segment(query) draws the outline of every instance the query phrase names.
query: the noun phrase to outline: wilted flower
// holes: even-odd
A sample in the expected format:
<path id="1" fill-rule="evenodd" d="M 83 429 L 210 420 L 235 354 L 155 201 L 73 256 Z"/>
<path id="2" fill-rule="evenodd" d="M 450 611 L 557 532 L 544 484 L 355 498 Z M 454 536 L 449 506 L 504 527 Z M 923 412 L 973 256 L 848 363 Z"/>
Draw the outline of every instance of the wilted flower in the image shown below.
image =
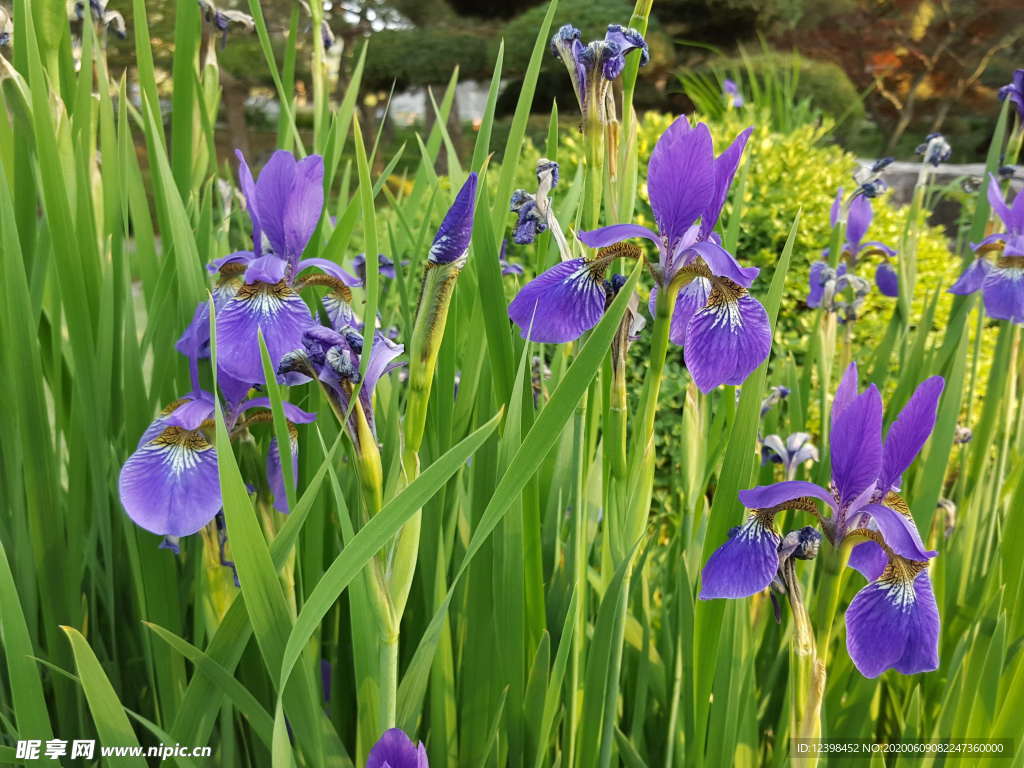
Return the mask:
<path id="1" fill-rule="evenodd" d="M 96 22 L 104 29 L 112 32 L 118 37 L 124 40 L 127 36 L 127 30 L 125 21 L 121 13 L 107 9 L 108 0 L 88 0 L 89 13 Z M 76 0 L 75 7 L 75 17 L 80 21 L 84 20 L 87 14 L 85 0 Z"/>
<path id="2" fill-rule="evenodd" d="M 762 458 L 762 464 L 769 462 L 779 463 L 783 465 L 786 477 L 789 481 L 794 478 L 799 467 L 808 462 L 815 462 L 819 460 L 819 451 L 811 441 L 811 436 L 803 432 L 796 432 L 788 436 L 784 442 L 778 434 L 770 434 L 763 439 L 761 452 Z"/>
<path id="3" fill-rule="evenodd" d="M 383 376 L 401 365 L 394 360 L 404 352 L 404 345 L 396 344 L 379 332 L 375 333 L 365 372 L 361 372 L 363 349 L 363 336 L 352 327 L 336 329 L 315 325 L 306 329 L 301 338 L 302 346 L 283 356 L 277 370 L 280 381 L 289 387 L 318 379 L 340 418 L 349 415 L 347 425 L 354 443 L 358 446 L 362 436 L 361 429 L 363 421 L 375 436 L 375 425 L 373 411 L 373 397 L 376 385 Z M 352 397 L 358 389 L 358 408 L 352 408 Z"/>
<path id="4" fill-rule="evenodd" d="M 722 85 L 722 90 L 727 105 L 737 108 L 744 106 L 745 102 L 744 98 L 735 82 L 729 78 L 724 78 Z"/>
<path id="5" fill-rule="evenodd" d="M 1009 98 L 1016 108 L 1019 119 L 1024 123 L 1024 69 L 1016 69 L 1012 77 L 1011 82 L 1000 88 L 998 94 L 1000 101 Z"/>
<path id="6" fill-rule="evenodd" d="M 869 198 L 877 197 L 888 189 L 888 185 L 882 177 L 886 168 L 894 162 L 894 157 L 885 157 L 875 161 L 869 166 L 861 166 L 854 172 L 853 177 L 858 186 L 853 194 L 854 198 L 861 196 Z"/>
<path id="7" fill-rule="evenodd" d="M 790 389 L 782 384 L 772 387 L 767 397 L 761 401 L 760 414 L 763 417 L 770 409 L 790 395 Z"/>
<path id="8" fill-rule="evenodd" d="M 429 768 L 427 753 L 422 743 L 414 743 L 401 729 L 393 728 L 384 733 L 371 750 L 367 759 L 366 768 Z"/>
<path id="9" fill-rule="evenodd" d="M 604 310 L 604 272 L 611 260 L 625 254 L 608 247 L 638 236 L 653 241 L 659 250 L 659 262 L 650 266 L 658 281 L 650 299 L 653 307 L 658 290 L 679 290 L 671 318 L 670 339 L 685 348 L 686 363 L 698 387 L 706 393 L 720 384 L 739 384 L 765 359 L 772 343 L 766 311 L 746 290 L 760 271 L 755 267 L 742 267 L 722 245 L 714 230 L 751 129 L 744 130 L 718 158 L 714 153 L 710 132 L 704 123 L 691 128 L 685 117 L 678 118 L 658 140 L 648 164 L 648 194 L 659 232 L 635 224 L 619 224 L 577 234 L 582 243 L 599 250 L 596 257 L 573 259 L 555 266 L 524 287 L 508 309 L 515 323 L 533 340 L 560 342 L 575 339 L 598 322 Z"/>
<path id="10" fill-rule="evenodd" d="M 925 142 L 920 145 L 916 148 L 915 153 L 922 156 L 922 161 L 935 167 L 949 160 L 953 149 L 941 133 L 932 133 L 926 136 Z"/>
<path id="11" fill-rule="evenodd" d="M 255 22 L 252 16 L 241 11 L 230 9 L 220 9 L 210 0 L 197 0 L 204 21 L 213 26 L 221 35 L 221 45 L 226 44 L 228 34 L 232 27 L 236 27 L 245 32 L 255 32 Z"/>
<path id="12" fill-rule="evenodd" d="M 859 310 L 870 291 L 870 285 L 867 280 L 848 272 L 846 262 L 841 262 L 834 270 L 825 260 L 812 263 L 809 276 L 810 288 L 807 301 L 808 306 L 815 308 L 820 306 L 827 311 L 837 313 L 840 323 L 852 322 L 857 318 Z"/>
<path id="13" fill-rule="evenodd" d="M 988 198 L 992 208 L 1002 221 L 1006 231 L 989 235 L 972 247 L 978 256 L 948 291 L 963 296 L 981 290 L 987 315 L 995 319 L 1002 319 L 1017 323 L 1024 323 L 1024 194 L 1017 193 L 1012 206 L 1007 205 L 995 177 L 990 175 Z M 994 267 L 985 256 L 991 252 L 997 254 Z"/>
<path id="14" fill-rule="evenodd" d="M 568 71 L 581 111 L 585 118 L 590 109 L 597 109 L 600 121 L 605 124 L 617 120 L 614 104 L 611 98 L 611 83 L 620 76 L 625 67 L 625 56 L 635 50 L 640 51 L 640 66 L 646 65 L 649 60 L 648 44 L 637 30 L 616 25 L 609 25 L 604 39 L 594 41 L 587 45 L 582 43 L 580 30 L 567 23 L 556 32 L 551 41 L 551 52 L 558 58 L 562 60 Z"/>
<path id="15" fill-rule="evenodd" d="M 955 426 L 954 437 L 954 444 L 965 444 L 971 441 L 973 437 L 973 434 L 971 429 L 962 425 L 958 424 Z"/>
<path id="16" fill-rule="evenodd" d="M 532 243 L 540 233 L 550 229 L 563 259 L 571 258 L 568 247 L 558 221 L 553 212 L 549 193 L 557 186 L 559 179 L 559 163 L 541 157 L 536 163 L 536 174 L 538 185 L 536 193 L 532 195 L 521 189 L 514 190 L 510 203 L 510 210 L 518 216 L 512 239 L 518 244 L 523 245 Z"/>
<path id="17" fill-rule="evenodd" d="M 942 377 L 930 377 L 917 388 L 882 440 L 882 400 L 874 384 L 858 395 L 856 364 L 851 364 L 838 388 L 831 413 L 831 482 L 828 490 L 811 482 L 789 480 L 740 492 L 740 499 L 751 512 L 744 523 L 731 531 L 729 540 L 711 555 L 703 571 L 700 599 L 746 597 L 767 588 L 778 572 L 780 536 L 774 529 L 775 514 L 785 509 L 803 510 L 819 518 L 826 536 L 835 547 L 850 535 L 868 540 L 853 548 L 849 564 L 871 580 L 852 600 L 847 613 L 847 648 L 857 668 L 868 678 L 893 667 L 907 675 L 937 668 L 938 615 L 926 568 L 935 552 L 926 550 L 904 500 L 896 494 L 902 473 L 908 468 L 934 429 L 938 400 L 944 385 Z M 829 516 L 819 515 L 815 501 L 822 501 Z"/>
<path id="18" fill-rule="evenodd" d="M 10 12 L 5 8 L 0 5 L 0 47 L 5 47 L 10 45 L 13 33 L 13 24 Z"/>

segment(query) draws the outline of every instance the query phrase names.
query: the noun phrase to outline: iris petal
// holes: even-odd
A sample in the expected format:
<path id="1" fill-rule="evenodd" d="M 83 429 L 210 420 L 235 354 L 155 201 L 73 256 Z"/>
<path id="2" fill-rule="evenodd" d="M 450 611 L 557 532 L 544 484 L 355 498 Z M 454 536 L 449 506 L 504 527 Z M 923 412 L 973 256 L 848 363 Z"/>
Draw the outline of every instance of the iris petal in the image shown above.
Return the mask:
<path id="1" fill-rule="evenodd" d="M 779 565 L 778 550 L 779 536 L 766 525 L 758 515 L 750 515 L 745 522 L 731 533 L 729 540 L 714 552 L 705 565 L 702 573 L 700 599 L 728 598 L 743 598 L 757 593 L 768 587 L 775 576 Z"/>
<path id="2" fill-rule="evenodd" d="M 984 280 L 982 287 L 983 298 L 987 314 L 992 318 L 1007 320 L 1016 323 L 1024 323 L 1024 268 L 997 267 L 992 268 Z"/>
<path id="3" fill-rule="evenodd" d="M 241 381 L 255 383 L 264 381 L 258 336 L 261 328 L 273 366 L 287 353 L 302 346 L 302 332 L 313 323 L 308 307 L 298 295 L 284 283 L 273 285 L 258 283 L 244 286 L 234 298 L 227 303 L 217 317 L 218 364 L 229 375 Z"/>
<path id="4" fill-rule="evenodd" d="M 883 494 L 899 482 L 901 474 L 909 467 L 931 434 L 935 425 L 939 398 L 944 388 L 944 379 L 939 376 L 933 376 L 921 383 L 888 430 L 884 443 L 882 472 L 879 481 L 879 489 Z"/>
<path id="5" fill-rule="evenodd" d="M 523 337 L 537 342 L 560 343 L 572 341 L 597 324 L 603 314 L 606 298 L 605 289 L 585 259 L 579 258 L 559 263 L 524 286 L 508 307 L 509 316 L 520 328 Z"/>
<path id="6" fill-rule="evenodd" d="M 866 391 L 852 401 L 834 420 L 831 438 L 831 452 L 832 476 L 841 502 L 846 505 L 853 501 L 877 480 L 881 467 L 882 457 L 881 428 L 882 422 L 882 402 L 877 390 L 872 384 Z"/>
<path id="7" fill-rule="evenodd" d="M 394 728 L 385 732 L 370 751 L 367 759 L 366 768 L 429 768 L 427 754 L 424 746 L 421 742 L 416 744 L 400 729 Z"/>
<path id="8" fill-rule="evenodd" d="M 686 364 L 698 388 L 705 394 L 721 384 L 739 385 L 766 358 L 771 346 L 771 335 L 767 313 L 760 303 L 748 295 L 742 295 L 737 298 L 716 298 L 714 294 L 706 307 L 694 314 L 687 328 L 685 344 L 685 358 Z"/>
<path id="9" fill-rule="evenodd" d="M 880 578 L 864 587 L 853 599 L 846 613 L 847 647 L 851 659 L 865 677 L 874 678 L 891 667 L 909 675 L 938 668 L 938 641 L 939 619 L 936 603 L 927 572 L 921 572 L 912 577 L 888 567 Z"/>
<path id="10" fill-rule="evenodd" d="M 216 450 L 200 432 L 167 425 L 160 432 L 138 448 L 123 465 L 119 479 L 119 491 L 122 504 L 130 518 L 139 526 L 158 535 L 169 536 L 185 536 L 196 532 L 213 519 L 221 506 Z"/>

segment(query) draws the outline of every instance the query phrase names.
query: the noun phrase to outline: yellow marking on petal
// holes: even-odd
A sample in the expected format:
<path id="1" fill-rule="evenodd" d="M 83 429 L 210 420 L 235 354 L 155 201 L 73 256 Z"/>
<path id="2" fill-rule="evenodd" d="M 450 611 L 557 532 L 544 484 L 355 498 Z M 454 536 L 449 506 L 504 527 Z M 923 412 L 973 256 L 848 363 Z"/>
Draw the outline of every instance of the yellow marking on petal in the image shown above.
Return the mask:
<path id="1" fill-rule="evenodd" d="M 894 492 L 889 492 L 883 501 L 884 505 L 910 519 L 912 519 L 912 514 L 906 501 L 900 496 Z"/>
<path id="2" fill-rule="evenodd" d="M 186 470 L 194 468 L 198 463 L 199 454 L 212 449 L 212 445 L 200 430 L 188 430 L 175 426 L 168 426 L 162 433 L 147 444 L 143 449 L 149 452 L 156 452 L 162 454 L 164 463 L 170 465 L 171 471 L 178 474 Z"/>

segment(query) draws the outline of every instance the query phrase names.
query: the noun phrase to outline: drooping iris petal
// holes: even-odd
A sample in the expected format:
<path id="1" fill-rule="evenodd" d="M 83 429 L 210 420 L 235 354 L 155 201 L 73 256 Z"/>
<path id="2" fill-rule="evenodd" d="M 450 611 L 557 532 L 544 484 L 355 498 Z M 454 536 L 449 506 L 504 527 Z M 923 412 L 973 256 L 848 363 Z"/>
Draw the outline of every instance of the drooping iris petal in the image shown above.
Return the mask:
<path id="1" fill-rule="evenodd" d="M 847 247 L 854 255 L 860 251 L 862 241 L 871 223 L 873 215 L 870 200 L 863 195 L 857 195 L 850 205 L 847 222 Z"/>
<path id="2" fill-rule="evenodd" d="M 256 258 L 255 253 L 250 251 L 238 251 L 213 260 L 207 264 L 207 268 L 211 273 L 215 273 L 220 270 L 225 266 L 231 264 L 242 264 L 247 265 Z"/>
<path id="3" fill-rule="evenodd" d="M 704 277 L 697 277 L 680 289 L 670 323 L 670 341 L 682 347 L 685 343 L 687 328 L 694 314 L 706 307 L 712 288 L 711 280 Z M 655 286 L 651 293 L 651 313 L 654 314 L 654 306 L 657 290 Z"/>
<path id="4" fill-rule="evenodd" d="M 209 356 L 210 331 L 209 326 L 209 307 L 207 301 L 200 301 L 197 305 L 191 321 L 177 341 L 175 347 L 178 352 L 189 358 L 196 359 L 204 358 Z"/>
<path id="5" fill-rule="evenodd" d="M 766 311 L 760 303 L 748 295 L 742 295 L 737 298 L 715 298 L 718 288 L 714 290 L 707 306 L 693 315 L 687 328 L 684 349 L 685 362 L 698 388 L 705 394 L 721 384 L 739 385 L 766 358 L 771 346 L 771 332 Z"/>
<path id="6" fill-rule="evenodd" d="M 746 508 L 757 509 L 768 509 L 801 497 L 813 497 L 821 500 L 831 507 L 835 503 L 831 493 L 817 484 L 805 481 L 786 481 L 764 486 L 759 486 L 752 489 L 740 490 L 739 498 Z"/>
<path id="7" fill-rule="evenodd" d="M 660 237 L 656 233 L 644 226 L 632 224 L 618 224 L 587 231 L 577 231 L 577 238 L 590 248 L 599 248 L 614 244 L 633 237 L 639 237 L 648 239 L 661 247 Z"/>
<path id="8" fill-rule="evenodd" d="M 986 312 L 991 318 L 1007 320 L 1016 323 L 1024 323 L 1024 267 L 1006 267 L 996 266 L 986 275 L 982 288 L 982 293 Z"/>
<path id="9" fill-rule="evenodd" d="M 880 577 L 888 563 L 888 557 L 880 545 L 874 541 L 865 541 L 853 547 L 847 564 L 858 571 L 869 581 L 874 581 Z"/>
<path id="10" fill-rule="evenodd" d="M 210 417 L 214 410 L 214 404 L 212 396 L 206 392 L 193 393 L 178 402 L 177 406 L 161 417 L 164 425 L 177 427 L 187 430 L 194 430 L 200 427 L 204 421 Z"/>
<path id="11" fill-rule="evenodd" d="M 428 259 L 432 262 L 442 264 L 454 262 L 464 257 L 468 250 L 471 238 L 476 195 L 477 173 L 470 173 L 440 225 L 429 251 Z"/>
<path id="12" fill-rule="evenodd" d="M 939 618 L 934 596 L 926 570 L 912 576 L 900 568 L 888 567 L 879 579 L 867 585 L 854 597 L 846 613 L 847 647 L 851 659 L 865 677 L 874 678 L 891 667 L 906 675 L 935 670 L 938 666 L 938 642 Z"/>
<path id="13" fill-rule="evenodd" d="M 889 263 L 883 261 L 878 265 L 875 275 L 875 281 L 879 291 L 884 295 L 893 298 L 899 297 L 899 278 L 897 273 Z"/>
<path id="14" fill-rule="evenodd" d="M 746 288 L 750 286 L 759 273 L 759 267 L 742 267 L 738 262 L 735 257 L 719 245 L 709 240 L 696 241 L 687 248 L 686 255 L 691 257 L 695 254 L 705 261 L 713 275 L 724 277 Z M 688 262 L 685 258 L 684 264 Z"/>
<path id="15" fill-rule="evenodd" d="M 731 185 L 747 142 L 752 131 L 752 127 L 748 127 L 738 135 L 726 150 L 714 160 L 714 168 L 715 182 L 712 195 L 702 215 L 700 232 L 702 240 L 711 233 L 719 218 L 729 189 Z"/>
<path id="16" fill-rule="evenodd" d="M 896 255 L 895 249 L 879 241 L 866 241 L 861 244 L 861 254 L 866 255 L 873 253 L 878 253 L 890 258 Z"/>
<path id="17" fill-rule="evenodd" d="M 940 376 L 933 376 L 921 383 L 888 430 L 885 439 L 881 474 L 879 478 L 879 490 L 883 495 L 891 488 L 899 483 L 900 477 L 913 461 L 933 431 L 936 419 L 938 402 L 944 387 L 944 379 Z"/>
<path id="18" fill-rule="evenodd" d="M 300 273 L 306 269 L 313 268 L 318 269 L 342 282 L 345 285 L 349 287 L 359 287 L 363 285 L 363 281 L 358 277 L 352 274 L 334 262 L 327 259 L 319 258 L 308 258 L 298 262 L 296 266 L 296 274 Z"/>
<path id="19" fill-rule="evenodd" d="M 290 422 L 298 424 L 302 424 L 311 423 L 316 420 L 316 414 L 304 410 L 287 401 L 282 401 L 282 406 L 286 419 Z M 271 409 L 271 402 L 269 398 L 265 397 L 256 397 L 242 403 L 238 413 L 254 408 L 262 408 Z"/>
<path id="20" fill-rule="evenodd" d="M 898 555 L 909 560 L 920 561 L 925 561 L 935 556 L 938 552 L 926 550 L 913 519 L 883 504 L 867 504 L 861 509 L 872 517 L 888 547 Z"/>
<path id="21" fill-rule="evenodd" d="M 757 593 L 768 587 L 775 576 L 779 566 L 778 549 L 780 538 L 758 515 L 753 514 L 740 526 L 731 531 L 729 540 L 712 554 L 705 565 L 702 573 L 700 599 L 729 598 L 743 598 Z"/>
<path id="22" fill-rule="evenodd" d="M 264 381 L 258 336 L 261 328 L 272 363 L 275 367 L 282 356 L 302 346 L 302 332 L 313 323 L 308 307 L 290 287 L 282 282 L 275 285 L 260 283 L 243 286 L 235 297 L 226 304 L 216 317 L 218 363 L 223 370 L 240 381 L 255 383 Z"/>
<path id="23" fill-rule="evenodd" d="M 165 426 L 141 446 L 126 460 L 119 477 L 119 491 L 121 502 L 130 518 L 140 527 L 162 536 L 186 536 L 196 532 L 213 519 L 221 506 L 221 501 L 216 452 L 201 431 L 174 426 Z"/>
<path id="24" fill-rule="evenodd" d="M 650 157 L 648 171 L 648 194 L 659 232 L 667 239 L 670 253 L 675 243 L 708 207 L 715 190 L 714 157 L 711 137 L 706 125 L 701 123 L 692 128 L 685 117 L 679 117 L 660 137 Z"/>
<path id="25" fill-rule="evenodd" d="M 992 268 L 991 264 L 984 258 L 976 258 L 968 267 L 948 291 L 954 294 L 965 295 L 973 293 L 981 289 L 989 272 Z"/>
<path id="26" fill-rule="evenodd" d="M 427 753 L 422 743 L 415 743 L 400 729 L 394 728 L 385 732 L 370 751 L 365 768 L 429 768 Z"/>
<path id="27" fill-rule="evenodd" d="M 560 343 L 572 341 L 597 324 L 604 311 L 606 294 L 602 282 L 594 275 L 590 264 L 583 257 L 559 263 L 524 286 L 508 307 L 508 313 L 513 322 L 520 327 L 523 337 L 537 342 Z"/>

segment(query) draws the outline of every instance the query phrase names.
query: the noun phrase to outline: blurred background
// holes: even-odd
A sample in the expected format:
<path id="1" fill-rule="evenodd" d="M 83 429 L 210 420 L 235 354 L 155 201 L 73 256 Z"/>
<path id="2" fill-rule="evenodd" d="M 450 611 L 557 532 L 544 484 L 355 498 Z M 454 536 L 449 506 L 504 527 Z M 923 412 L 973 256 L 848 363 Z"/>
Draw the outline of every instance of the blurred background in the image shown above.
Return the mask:
<path id="1" fill-rule="evenodd" d="M 765 83 L 782 84 L 788 98 L 803 107 L 804 119 L 828 125 L 828 139 L 861 156 L 889 155 L 909 160 L 924 134 L 942 131 L 954 147 L 954 164 L 983 160 L 998 104 L 997 90 L 1024 61 L 1024 17 L 1016 0 L 947 1 L 928 0 L 656 0 L 649 36 L 653 61 L 642 71 L 634 102 L 639 110 L 680 113 L 699 109 L 704 114 L 727 107 L 719 86 L 728 77 L 747 101 L 777 97 Z M 502 146 L 501 121 L 507 126 L 545 5 L 537 0 L 368 0 L 363 2 L 324 1 L 326 42 L 337 94 L 343 94 L 363 40 L 371 38 L 359 107 L 367 131 L 376 131 L 382 118 L 384 148 L 404 142 L 431 120 L 429 88 L 446 85 L 457 65 L 460 83 L 450 127 L 454 143 L 469 145 L 480 115 L 500 40 L 505 42 L 503 97 L 499 102 L 495 145 Z M 224 152 L 235 145 L 259 154 L 273 146 L 278 111 L 272 82 L 255 33 L 241 18 L 248 6 L 245 0 L 203 1 L 208 12 L 223 11 L 231 21 L 225 31 L 210 22 L 208 44 L 222 70 L 224 90 L 219 137 Z M 608 22 L 627 23 L 634 5 L 628 0 L 562 0 L 554 24 L 574 23 L 588 40 L 602 36 Z M 539 84 L 530 134 L 541 146 L 552 104 L 561 105 L 562 125 L 569 128 L 578 114 L 561 64 L 550 56 Z M 169 91 L 174 23 L 173 0 L 149 0 L 146 4 L 160 77 Z M 273 42 L 282 52 L 289 25 L 311 23 L 291 0 L 261 0 Z M 131 38 L 109 41 L 112 73 L 134 64 Z M 309 57 L 301 53 L 296 60 L 300 123 L 303 118 L 303 95 L 310 92 L 308 74 L 300 71 Z M 129 4 L 110 3 L 131 22 Z"/>

